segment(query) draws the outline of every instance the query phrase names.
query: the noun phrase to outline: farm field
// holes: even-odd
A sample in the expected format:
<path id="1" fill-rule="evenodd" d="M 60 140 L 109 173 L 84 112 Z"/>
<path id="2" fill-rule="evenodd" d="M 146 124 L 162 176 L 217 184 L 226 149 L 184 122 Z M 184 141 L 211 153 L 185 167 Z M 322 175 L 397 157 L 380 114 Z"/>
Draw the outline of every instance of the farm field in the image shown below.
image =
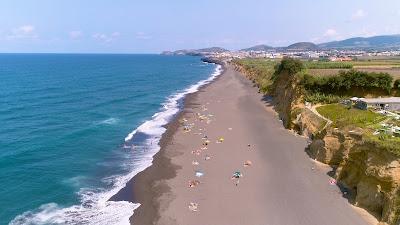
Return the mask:
<path id="1" fill-rule="evenodd" d="M 384 73 L 388 73 L 393 76 L 394 79 L 400 79 L 400 68 L 381 68 L 373 67 L 369 68 L 361 67 L 363 68 L 352 67 L 355 69 L 360 71 L 369 72 Z M 335 75 L 339 73 L 339 71 L 347 71 L 351 69 L 308 69 L 308 71 L 310 75 L 321 76 L 326 76 Z"/>

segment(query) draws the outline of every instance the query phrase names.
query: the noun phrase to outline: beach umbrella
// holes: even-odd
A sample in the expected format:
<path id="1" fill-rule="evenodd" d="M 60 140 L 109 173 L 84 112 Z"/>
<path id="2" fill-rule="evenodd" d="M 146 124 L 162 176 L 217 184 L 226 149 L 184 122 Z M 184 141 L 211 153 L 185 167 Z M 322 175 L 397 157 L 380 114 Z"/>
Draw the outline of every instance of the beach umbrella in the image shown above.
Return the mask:
<path id="1" fill-rule="evenodd" d="M 204 173 L 201 171 L 196 171 L 195 174 L 196 177 L 200 177 L 204 176 Z"/>
<path id="2" fill-rule="evenodd" d="M 243 175 L 240 171 L 236 171 L 235 173 L 234 171 L 232 178 L 238 179 L 242 177 Z"/>

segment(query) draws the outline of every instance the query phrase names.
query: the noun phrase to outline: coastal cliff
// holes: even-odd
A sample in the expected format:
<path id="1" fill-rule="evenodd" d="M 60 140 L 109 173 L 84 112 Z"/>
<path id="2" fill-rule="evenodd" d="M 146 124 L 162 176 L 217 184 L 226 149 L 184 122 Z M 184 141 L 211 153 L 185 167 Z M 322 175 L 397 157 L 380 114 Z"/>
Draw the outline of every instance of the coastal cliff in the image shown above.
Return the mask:
<path id="1" fill-rule="evenodd" d="M 356 126 L 335 127 L 330 121 L 322 116 L 311 106 L 306 106 L 304 99 L 303 90 L 300 84 L 298 77 L 284 71 L 274 78 L 271 74 L 272 83 L 268 93 L 273 97 L 272 103 L 284 126 L 310 138 L 310 143 L 306 150 L 307 154 L 312 158 L 323 163 L 330 165 L 333 169 L 330 175 L 337 180 L 338 185 L 343 191 L 343 196 L 349 199 L 349 202 L 368 211 L 384 224 L 396 225 L 400 224 L 400 157 L 377 143 L 366 135 L 364 129 Z M 235 64 L 237 70 L 244 74 L 258 86 L 256 72 L 248 70 L 239 64 Z"/>
<path id="2" fill-rule="evenodd" d="M 290 73 L 284 72 L 274 81 L 271 90 L 272 96 L 272 100 L 274 105 L 274 109 L 278 112 L 279 116 L 282 121 L 285 128 L 289 129 L 293 129 L 296 125 L 296 119 L 299 112 L 301 112 L 304 107 L 304 105 L 301 100 L 302 98 L 302 93 L 301 89 L 298 84 L 299 81 L 296 76 L 292 76 Z"/>
<path id="3" fill-rule="evenodd" d="M 353 129 L 336 129 L 329 126 L 327 129 L 320 132 L 312 141 L 307 150 L 308 154 L 314 159 L 332 166 L 335 178 L 344 189 L 349 192 L 349 200 L 355 205 L 366 209 L 381 221 L 390 224 L 396 225 L 399 223 L 400 205 L 400 157 L 390 152 L 373 142 L 366 140 L 363 136 L 363 130 L 359 128 Z"/>

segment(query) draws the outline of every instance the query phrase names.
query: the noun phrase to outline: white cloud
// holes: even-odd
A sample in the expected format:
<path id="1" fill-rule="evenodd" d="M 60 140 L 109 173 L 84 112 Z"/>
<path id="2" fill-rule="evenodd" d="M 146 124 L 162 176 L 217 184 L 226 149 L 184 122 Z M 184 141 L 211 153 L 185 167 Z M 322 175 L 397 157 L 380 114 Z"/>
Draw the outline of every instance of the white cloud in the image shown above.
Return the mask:
<path id="1" fill-rule="evenodd" d="M 391 34 L 399 34 L 400 32 L 400 26 L 394 25 L 387 25 L 389 26 L 385 26 L 384 29 L 386 33 Z"/>
<path id="2" fill-rule="evenodd" d="M 8 40 L 15 39 L 34 39 L 38 37 L 38 36 L 35 31 L 35 27 L 32 25 L 25 25 L 12 29 L 11 33 L 6 36 L 6 39 L 10 39 Z"/>
<path id="3" fill-rule="evenodd" d="M 120 36 L 120 33 L 118 32 L 114 32 L 110 34 L 98 33 L 93 34 L 92 37 L 93 38 L 102 42 L 108 43 L 113 41 Z"/>
<path id="4" fill-rule="evenodd" d="M 367 11 L 366 13 L 363 9 L 359 9 L 353 13 L 351 17 L 351 20 L 356 20 L 361 19 L 367 16 Z"/>
<path id="5" fill-rule="evenodd" d="M 359 33 L 358 31 L 358 34 L 359 36 L 368 37 L 377 35 L 377 32 L 372 31 L 367 29 L 367 28 L 364 27 Z"/>
<path id="6" fill-rule="evenodd" d="M 287 40 L 274 40 L 273 42 L 272 40 L 272 45 L 277 46 L 282 46 L 287 44 L 291 42 Z"/>
<path id="7" fill-rule="evenodd" d="M 69 33 L 69 37 L 72 39 L 77 39 L 81 37 L 82 37 L 83 33 L 80 31 L 70 31 Z"/>
<path id="8" fill-rule="evenodd" d="M 324 33 L 317 37 L 311 38 L 311 41 L 315 43 L 322 42 L 330 41 L 334 40 L 338 40 L 342 39 L 342 37 L 339 33 L 335 28 L 328 28 Z"/>
<path id="9" fill-rule="evenodd" d="M 328 41 L 335 39 L 337 39 L 339 35 L 336 29 L 332 28 L 328 28 L 321 36 L 314 37 L 310 39 L 312 43 L 313 42 L 315 43 L 319 42 Z"/>
<path id="10" fill-rule="evenodd" d="M 16 29 L 18 32 L 27 33 L 32 33 L 35 29 L 35 27 L 31 25 L 24 25 Z"/>
<path id="11" fill-rule="evenodd" d="M 324 34 L 323 36 L 326 37 L 334 37 L 338 35 L 337 31 L 335 29 L 331 28 L 329 29 L 327 29 Z"/>
<path id="12" fill-rule="evenodd" d="M 136 39 L 147 40 L 152 39 L 152 36 L 147 34 L 144 32 L 137 32 L 135 36 Z"/>

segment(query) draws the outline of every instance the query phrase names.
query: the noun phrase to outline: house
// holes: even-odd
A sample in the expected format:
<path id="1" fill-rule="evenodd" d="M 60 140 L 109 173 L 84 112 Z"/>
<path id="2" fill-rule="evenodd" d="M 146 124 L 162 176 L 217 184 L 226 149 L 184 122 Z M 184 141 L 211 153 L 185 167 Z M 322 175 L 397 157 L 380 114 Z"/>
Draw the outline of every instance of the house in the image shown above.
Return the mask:
<path id="1" fill-rule="evenodd" d="M 352 58 L 348 57 L 330 57 L 329 60 L 333 62 L 345 62 L 352 61 Z"/>
<path id="2" fill-rule="evenodd" d="M 384 110 L 395 111 L 400 111 L 400 97 L 388 97 L 386 98 L 359 98 L 355 106 L 360 109 L 366 110 L 368 108 L 380 109 Z"/>

